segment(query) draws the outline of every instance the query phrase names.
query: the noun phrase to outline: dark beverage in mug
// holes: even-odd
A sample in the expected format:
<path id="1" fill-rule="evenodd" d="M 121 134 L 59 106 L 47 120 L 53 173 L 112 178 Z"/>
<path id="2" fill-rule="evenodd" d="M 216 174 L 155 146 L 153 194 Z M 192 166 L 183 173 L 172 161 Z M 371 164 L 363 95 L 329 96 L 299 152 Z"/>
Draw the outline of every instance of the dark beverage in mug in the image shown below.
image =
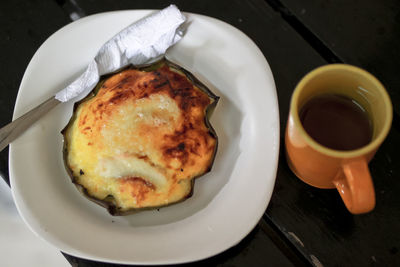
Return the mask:
<path id="1" fill-rule="evenodd" d="M 312 98 L 301 108 L 299 113 L 301 122 L 306 132 L 317 142 L 326 147 L 337 150 L 352 150 L 360 148 L 368 144 L 372 138 L 372 128 L 371 121 L 365 109 L 356 101 L 345 96 L 333 94 L 323 94 Z"/>

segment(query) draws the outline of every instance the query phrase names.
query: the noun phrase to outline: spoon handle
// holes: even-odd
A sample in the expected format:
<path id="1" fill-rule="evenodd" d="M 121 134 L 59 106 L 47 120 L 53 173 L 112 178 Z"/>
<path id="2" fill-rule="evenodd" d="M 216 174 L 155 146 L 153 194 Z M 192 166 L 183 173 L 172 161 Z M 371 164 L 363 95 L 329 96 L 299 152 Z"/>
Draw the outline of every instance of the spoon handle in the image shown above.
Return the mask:
<path id="1" fill-rule="evenodd" d="M 52 97 L 47 100 L 41 104 L 29 111 L 23 115 L 0 129 L 0 151 L 2 151 L 7 145 L 18 137 L 22 133 L 26 130 L 34 123 L 54 107 L 61 102 L 53 97 Z"/>

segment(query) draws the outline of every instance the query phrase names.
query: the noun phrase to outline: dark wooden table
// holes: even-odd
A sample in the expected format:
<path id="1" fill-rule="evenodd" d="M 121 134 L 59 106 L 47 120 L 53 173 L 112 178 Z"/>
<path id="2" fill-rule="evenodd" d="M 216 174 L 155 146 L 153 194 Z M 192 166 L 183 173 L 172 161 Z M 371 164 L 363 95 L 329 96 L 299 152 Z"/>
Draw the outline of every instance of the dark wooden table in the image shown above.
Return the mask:
<path id="1" fill-rule="evenodd" d="M 375 75 L 386 87 L 392 99 L 394 110 L 394 122 L 388 137 L 370 165 L 375 186 L 377 202 L 375 210 L 368 214 L 355 216 L 348 213 L 336 191 L 315 189 L 299 181 L 289 170 L 282 151 L 280 157 L 275 188 L 269 205 L 257 227 L 238 245 L 216 256 L 191 264 L 197 266 L 350 266 L 400 266 L 400 157 L 396 152 L 400 145 L 400 73 L 400 2 L 395 0 L 318 1 L 314 0 L 254 0 L 242 1 L 215 0 L 191 1 L 177 0 L 173 1 L 182 11 L 202 14 L 217 18 L 235 26 L 248 35 L 261 49 L 270 65 L 275 79 L 280 106 L 281 144 L 283 149 L 283 137 L 291 93 L 300 78 L 315 67 L 329 63 L 342 62 L 362 67 Z M 37 48 L 55 31 L 74 20 L 84 16 L 106 11 L 128 9 L 162 9 L 172 2 L 157 0 L 124 0 L 120 1 L 106 0 L 9 0 L 0 2 L 0 125 L 4 125 L 11 120 L 15 100 L 20 82 L 26 67 Z M 72 266 L 109 266 L 109 264 L 80 259 L 63 254 Z M 8 149 L 0 152 L 0 173 L 8 182 Z"/>

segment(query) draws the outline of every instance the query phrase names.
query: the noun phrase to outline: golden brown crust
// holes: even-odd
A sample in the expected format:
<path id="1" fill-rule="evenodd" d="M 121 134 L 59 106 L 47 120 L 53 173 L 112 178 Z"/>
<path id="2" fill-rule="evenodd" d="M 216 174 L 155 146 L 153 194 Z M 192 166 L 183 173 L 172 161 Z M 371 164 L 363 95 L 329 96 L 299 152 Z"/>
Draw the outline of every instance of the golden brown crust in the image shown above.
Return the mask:
<path id="1" fill-rule="evenodd" d="M 215 154 L 217 143 L 216 137 L 206 119 L 207 109 L 214 100 L 207 93 L 197 87 L 183 74 L 165 64 L 154 71 L 143 71 L 135 69 L 128 69 L 108 77 L 94 95 L 82 101 L 75 110 L 75 120 L 71 122 L 64 132 L 66 140 L 67 165 L 72 174 L 75 183 L 83 187 L 89 196 L 99 200 L 112 198 L 118 209 L 125 210 L 160 206 L 178 201 L 190 195 L 192 190 L 192 179 L 206 173 L 210 168 Z"/>

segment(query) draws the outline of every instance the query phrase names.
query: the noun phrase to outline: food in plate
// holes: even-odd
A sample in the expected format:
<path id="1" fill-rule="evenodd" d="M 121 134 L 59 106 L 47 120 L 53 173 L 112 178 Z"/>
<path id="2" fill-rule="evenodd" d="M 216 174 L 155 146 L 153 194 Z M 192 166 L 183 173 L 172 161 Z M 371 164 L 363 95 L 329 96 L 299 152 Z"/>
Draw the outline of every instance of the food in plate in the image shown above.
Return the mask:
<path id="1" fill-rule="evenodd" d="M 69 122 L 62 132 L 64 139 L 64 162 L 72 181 L 85 196 L 104 207 L 113 215 L 124 215 L 145 209 L 157 208 L 182 201 L 191 196 L 194 185 L 194 179 L 210 171 L 216 154 L 218 143 L 217 135 L 208 120 L 219 98 L 189 72 L 164 58 L 148 66 L 137 69 L 131 66 L 113 74 L 103 77 L 93 91 L 86 97 L 75 104 L 73 114 Z"/>

